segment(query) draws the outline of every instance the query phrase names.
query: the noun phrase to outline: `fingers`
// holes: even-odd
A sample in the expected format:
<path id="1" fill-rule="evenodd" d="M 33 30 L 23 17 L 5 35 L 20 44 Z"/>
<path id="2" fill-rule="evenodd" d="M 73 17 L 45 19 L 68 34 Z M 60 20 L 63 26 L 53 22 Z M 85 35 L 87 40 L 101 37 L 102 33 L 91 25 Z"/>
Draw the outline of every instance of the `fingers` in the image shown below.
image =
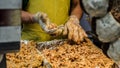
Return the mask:
<path id="1" fill-rule="evenodd" d="M 53 23 L 51 23 L 47 25 L 48 30 L 49 29 L 52 29 L 57 28 L 57 25 Z"/>
<path id="2" fill-rule="evenodd" d="M 74 42 L 77 42 L 79 39 L 79 33 L 78 35 L 79 31 L 78 33 L 78 26 L 77 28 L 74 24 L 74 28 L 73 37 Z"/>
<path id="3" fill-rule="evenodd" d="M 80 25 L 79 24 L 79 20 L 77 19 L 69 19 L 67 23 L 65 25 L 65 29 L 63 33 L 64 35 L 68 34 L 68 39 L 71 40 L 72 40 L 78 44 L 80 44 L 80 42 L 84 40 L 85 37 L 87 37 L 87 35 Z"/>
<path id="4" fill-rule="evenodd" d="M 73 34 L 73 29 L 74 31 L 73 27 L 74 28 L 72 23 L 71 22 L 70 20 L 67 24 L 68 30 L 68 39 L 71 40 L 72 40 Z"/>
<path id="5" fill-rule="evenodd" d="M 87 38 L 87 35 L 80 25 L 79 24 L 77 25 L 73 23 L 69 24 L 67 24 L 69 34 L 68 32 L 68 39 L 71 40 L 72 40 L 78 44 L 81 44 L 79 43 L 83 41 L 86 36 Z"/>
<path id="6" fill-rule="evenodd" d="M 83 29 L 83 33 L 84 37 L 88 37 L 88 36 L 84 30 Z"/>
<path id="7" fill-rule="evenodd" d="M 79 42 L 83 41 L 83 37 L 82 32 L 80 26 L 78 30 L 79 40 L 76 42 L 81 43 Z"/>
<path id="8" fill-rule="evenodd" d="M 79 32 L 78 30 L 79 34 L 80 41 L 83 41 L 86 36 L 87 38 L 87 35 L 81 26 L 79 28 Z"/>
<path id="9" fill-rule="evenodd" d="M 46 13 L 41 13 L 41 15 L 39 17 L 43 22 L 44 23 L 47 25 L 51 22 L 50 21 Z"/>
<path id="10" fill-rule="evenodd" d="M 84 33 L 82 28 L 81 27 L 80 25 L 79 27 L 79 23 L 77 27 L 75 24 L 73 36 L 73 41 L 77 43 L 77 44 L 81 44 L 79 43 L 82 42 L 84 38 L 83 32 Z"/>
<path id="11" fill-rule="evenodd" d="M 68 38 L 69 40 L 73 40 L 75 42 L 79 41 L 79 35 L 78 31 L 79 29 L 79 25 L 78 27 L 79 23 L 77 26 L 74 20 L 69 20 L 65 26 L 67 27 L 65 27 L 66 31 L 66 34 L 68 31 Z"/>
<path id="12" fill-rule="evenodd" d="M 65 23 L 63 34 L 64 36 L 68 34 L 68 29 L 66 24 Z"/>

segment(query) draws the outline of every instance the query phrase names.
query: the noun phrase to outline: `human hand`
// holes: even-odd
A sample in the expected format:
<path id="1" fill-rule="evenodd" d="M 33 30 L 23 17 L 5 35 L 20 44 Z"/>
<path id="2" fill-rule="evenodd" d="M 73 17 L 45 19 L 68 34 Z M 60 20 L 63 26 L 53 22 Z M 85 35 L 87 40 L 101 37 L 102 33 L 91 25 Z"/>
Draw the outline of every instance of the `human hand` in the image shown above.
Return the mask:
<path id="1" fill-rule="evenodd" d="M 39 12 L 37 13 L 33 16 L 34 20 L 35 21 L 39 23 L 41 27 L 45 32 L 50 34 L 54 32 L 56 30 L 57 26 L 57 25 L 51 22 L 50 21 L 47 15 L 48 14 L 42 13 L 44 12 Z"/>
<path id="2" fill-rule="evenodd" d="M 68 39 L 71 40 L 72 40 L 78 44 L 80 44 L 80 42 L 84 40 L 85 37 L 87 37 L 87 35 L 80 25 L 79 24 L 79 19 L 75 16 L 74 15 L 70 16 L 70 17 L 66 24 L 65 25 L 63 33 L 63 35 L 68 35 Z"/>

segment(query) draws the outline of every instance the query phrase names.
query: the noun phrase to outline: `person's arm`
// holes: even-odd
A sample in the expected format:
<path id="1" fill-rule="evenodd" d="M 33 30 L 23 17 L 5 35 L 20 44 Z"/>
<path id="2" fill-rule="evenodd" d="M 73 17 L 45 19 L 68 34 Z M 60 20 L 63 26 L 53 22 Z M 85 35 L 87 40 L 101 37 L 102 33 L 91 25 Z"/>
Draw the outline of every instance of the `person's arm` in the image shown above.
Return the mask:
<path id="1" fill-rule="evenodd" d="M 81 9 L 79 0 L 73 0 L 72 3 L 70 16 L 68 20 L 65 24 L 64 31 L 63 30 L 63 35 L 67 35 L 69 40 L 71 40 L 77 43 L 77 44 L 81 44 L 79 43 L 84 40 L 85 37 L 87 37 L 87 35 L 80 25 L 80 20 L 82 16 L 82 9 Z"/>
<path id="2" fill-rule="evenodd" d="M 70 15 L 74 15 L 77 16 L 78 19 L 81 19 L 83 11 L 82 10 L 80 5 L 80 1 L 78 0 L 72 0 L 72 3 Z"/>
<path id="3" fill-rule="evenodd" d="M 34 15 L 26 11 L 23 11 L 22 9 L 21 13 L 21 17 L 22 23 L 33 23 L 34 22 L 33 17 Z"/>

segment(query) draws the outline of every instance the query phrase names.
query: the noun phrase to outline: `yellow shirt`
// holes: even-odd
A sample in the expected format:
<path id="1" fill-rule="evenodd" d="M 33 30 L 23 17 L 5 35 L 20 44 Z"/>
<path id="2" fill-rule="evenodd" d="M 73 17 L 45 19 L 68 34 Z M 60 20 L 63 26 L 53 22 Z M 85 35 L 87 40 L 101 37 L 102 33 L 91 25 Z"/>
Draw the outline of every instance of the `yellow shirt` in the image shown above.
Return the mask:
<path id="1" fill-rule="evenodd" d="M 50 21 L 58 25 L 63 24 L 67 21 L 69 15 L 70 1 L 71 0 L 29 0 L 28 7 L 27 11 L 34 14 L 38 12 L 43 12 L 47 14 L 50 19 Z M 25 24 L 23 25 L 22 34 L 22 39 L 24 40 L 28 40 L 41 41 L 45 41 L 50 40 L 53 38 L 48 34 L 47 34 L 43 31 L 38 23 L 33 23 L 35 24 Z"/>

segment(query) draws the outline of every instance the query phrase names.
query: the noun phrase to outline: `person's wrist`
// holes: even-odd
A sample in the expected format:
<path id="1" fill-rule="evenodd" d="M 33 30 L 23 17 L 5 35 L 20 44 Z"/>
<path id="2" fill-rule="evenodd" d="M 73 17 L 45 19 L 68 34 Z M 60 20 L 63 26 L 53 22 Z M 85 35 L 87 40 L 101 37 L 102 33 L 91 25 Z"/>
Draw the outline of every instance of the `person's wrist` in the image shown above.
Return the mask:
<path id="1" fill-rule="evenodd" d="M 70 15 L 69 18 L 69 20 L 79 24 L 79 20 L 76 15 Z"/>
<path id="2" fill-rule="evenodd" d="M 79 20 L 77 16 L 75 15 L 70 15 L 70 18 Z"/>
<path id="3" fill-rule="evenodd" d="M 38 22 L 38 20 L 39 20 L 37 15 L 35 13 L 32 17 L 32 21 L 34 22 Z"/>
<path id="4" fill-rule="evenodd" d="M 75 15 L 71 15 L 68 17 L 73 18 L 77 18 L 77 16 Z"/>

